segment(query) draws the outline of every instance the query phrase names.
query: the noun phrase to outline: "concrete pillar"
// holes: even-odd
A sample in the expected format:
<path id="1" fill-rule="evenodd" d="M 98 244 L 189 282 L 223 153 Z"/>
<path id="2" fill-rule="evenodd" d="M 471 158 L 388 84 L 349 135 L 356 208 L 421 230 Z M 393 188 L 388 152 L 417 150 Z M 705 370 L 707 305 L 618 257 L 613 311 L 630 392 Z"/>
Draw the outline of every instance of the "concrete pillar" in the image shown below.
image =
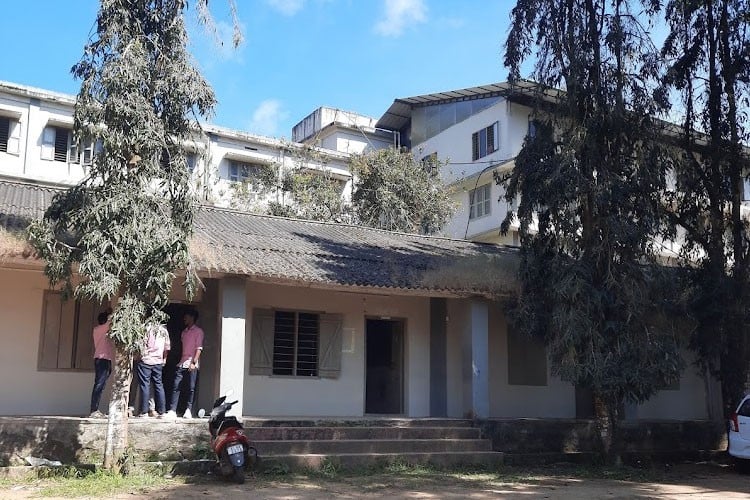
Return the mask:
<path id="1" fill-rule="evenodd" d="M 470 307 L 471 358 L 472 367 L 472 411 L 475 417 L 482 418 L 488 418 L 490 413 L 489 394 L 489 345 L 488 341 L 489 333 L 489 315 L 487 302 L 472 301 Z"/>
<path id="2" fill-rule="evenodd" d="M 220 351 L 219 382 L 219 394 L 224 396 L 230 389 L 233 394 L 226 399 L 238 401 L 229 413 L 236 416 L 242 416 L 243 407 L 246 345 L 246 287 L 245 280 L 241 278 L 223 278 L 220 283 L 219 310 L 219 327 L 221 342 Z"/>
<path id="3" fill-rule="evenodd" d="M 446 298 L 430 298 L 430 417 L 447 417 L 447 412 L 447 308 Z"/>

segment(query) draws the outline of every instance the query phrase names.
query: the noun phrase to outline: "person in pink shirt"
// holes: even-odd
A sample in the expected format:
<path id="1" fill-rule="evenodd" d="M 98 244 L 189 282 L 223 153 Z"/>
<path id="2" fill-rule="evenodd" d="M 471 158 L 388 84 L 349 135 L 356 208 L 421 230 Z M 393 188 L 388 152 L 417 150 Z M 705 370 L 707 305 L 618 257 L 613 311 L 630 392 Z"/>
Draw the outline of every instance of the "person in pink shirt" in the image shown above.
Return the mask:
<path id="1" fill-rule="evenodd" d="M 184 314 L 183 320 L 185 327 L 181 335 L 182 351 L 181 357 L 175 373 L 174 389 L 168 414 L 169 417 L 176 417 L 180 393 L 182 389 L 181 384 L 184 377 L 188 384 L 186 392 L 188 393 L 187 408 L 183 415 L 184 418 L 192 418 L 192 409 L 198 372 L 200 366 L 199 362 L 203 347 L 204 331 L 194 323 L 198 320 L 199 314 L 194 308 Z"/>
<path id="2" fill-rule="evenodd" d="M 136 372 L 141 394 L 141 412 L 139 416 L 143 418 L 149 418 L 149 401 L 151 394 L 151 381 L 154 385 L 154 398 L 156 411 L 160 417 L 165 413 L 165 394 L 163 385 L 162 372 L 171 346 L 168 331 L 163 325 L 153 324 L 148 326 L 145 341 L 141 351 L 141 357 L 136 363 Z"/>
<path id="3" fill-rule="evenodd" d="M 94 357 L 95 379 L 91 397 L 90 412 L 90 418 L 104 418 L 106 415 L 98 410 L 103 390 L 110 375 L 112 370 L 112 362 L 114 354 L 114 347 L 111 340 L 107 337 L 110 326 L 110 313 L 103 312 L 98 315 L 97 320 L 98 325 L 93 328 L 92 334 L 94 346 Z"/>

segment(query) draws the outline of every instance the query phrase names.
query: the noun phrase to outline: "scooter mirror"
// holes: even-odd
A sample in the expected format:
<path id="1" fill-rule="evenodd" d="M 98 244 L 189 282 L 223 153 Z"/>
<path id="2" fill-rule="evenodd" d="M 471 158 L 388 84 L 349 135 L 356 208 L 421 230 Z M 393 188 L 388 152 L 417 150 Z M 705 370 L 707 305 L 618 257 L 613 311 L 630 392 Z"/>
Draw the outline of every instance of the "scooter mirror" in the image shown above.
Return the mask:
<path id="1" fill-rule="evenodd" d="M 206 414 L 206 413 L 205 409 L 201 408 L 198 412 L 198 417 L 200 418 L 204 418 Z"/>

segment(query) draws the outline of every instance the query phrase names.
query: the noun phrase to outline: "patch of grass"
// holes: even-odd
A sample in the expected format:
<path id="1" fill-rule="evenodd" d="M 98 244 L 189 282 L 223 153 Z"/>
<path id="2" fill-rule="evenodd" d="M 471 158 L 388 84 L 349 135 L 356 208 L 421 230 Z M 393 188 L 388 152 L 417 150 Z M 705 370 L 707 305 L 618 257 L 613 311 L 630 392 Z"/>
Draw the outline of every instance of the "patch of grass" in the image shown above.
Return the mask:
<path id="1" fill-rule="evenodd" d="M 143 493 L 153 488 L 178 483 L 173 479 L 167 479 L 160 475 L 140 473 L 135 473 L 124 476 L 103 471 L 88 473 L 80 473 L 76 476 L 70 477 L 56 477 L 47 479 L 43 482 L 39 491 L 39 495 L 45 497 L 91 497 L 102 498 L 124 493 Z"/>

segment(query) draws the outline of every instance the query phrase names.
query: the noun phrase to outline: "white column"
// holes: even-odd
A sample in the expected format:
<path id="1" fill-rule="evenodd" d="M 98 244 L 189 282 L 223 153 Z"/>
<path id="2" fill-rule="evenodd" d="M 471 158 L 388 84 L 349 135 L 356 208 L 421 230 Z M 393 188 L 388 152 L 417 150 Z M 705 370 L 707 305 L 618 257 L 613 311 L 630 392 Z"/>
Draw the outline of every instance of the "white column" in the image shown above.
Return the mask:
<path id="1" fill-rule="evenodd" d="M 471 339 L 472 389 L 472 410 L 475 417 L 488 418 L 490 413 L 489 394 L 489 355 L 488 332 L 489 328 L 488 307 L 487 303 L 472 300 L 470 307 Z"/>
<path id="2" fill-rule="evenodd" d="M 220 395 L 224 395 L 231 390 L 232 394 L 226 398 L 230 401 L 239 400 L 229 413 L 236 416 L 242 416 L 244 392 L 246 341 L 246 297 L 245 280 L 240 278 L 223 278 L 220 284 L 219 304 L 220 308 L 219 323 L 221 343 L 220 351 L 219 382 L 219 389 Z"/>

